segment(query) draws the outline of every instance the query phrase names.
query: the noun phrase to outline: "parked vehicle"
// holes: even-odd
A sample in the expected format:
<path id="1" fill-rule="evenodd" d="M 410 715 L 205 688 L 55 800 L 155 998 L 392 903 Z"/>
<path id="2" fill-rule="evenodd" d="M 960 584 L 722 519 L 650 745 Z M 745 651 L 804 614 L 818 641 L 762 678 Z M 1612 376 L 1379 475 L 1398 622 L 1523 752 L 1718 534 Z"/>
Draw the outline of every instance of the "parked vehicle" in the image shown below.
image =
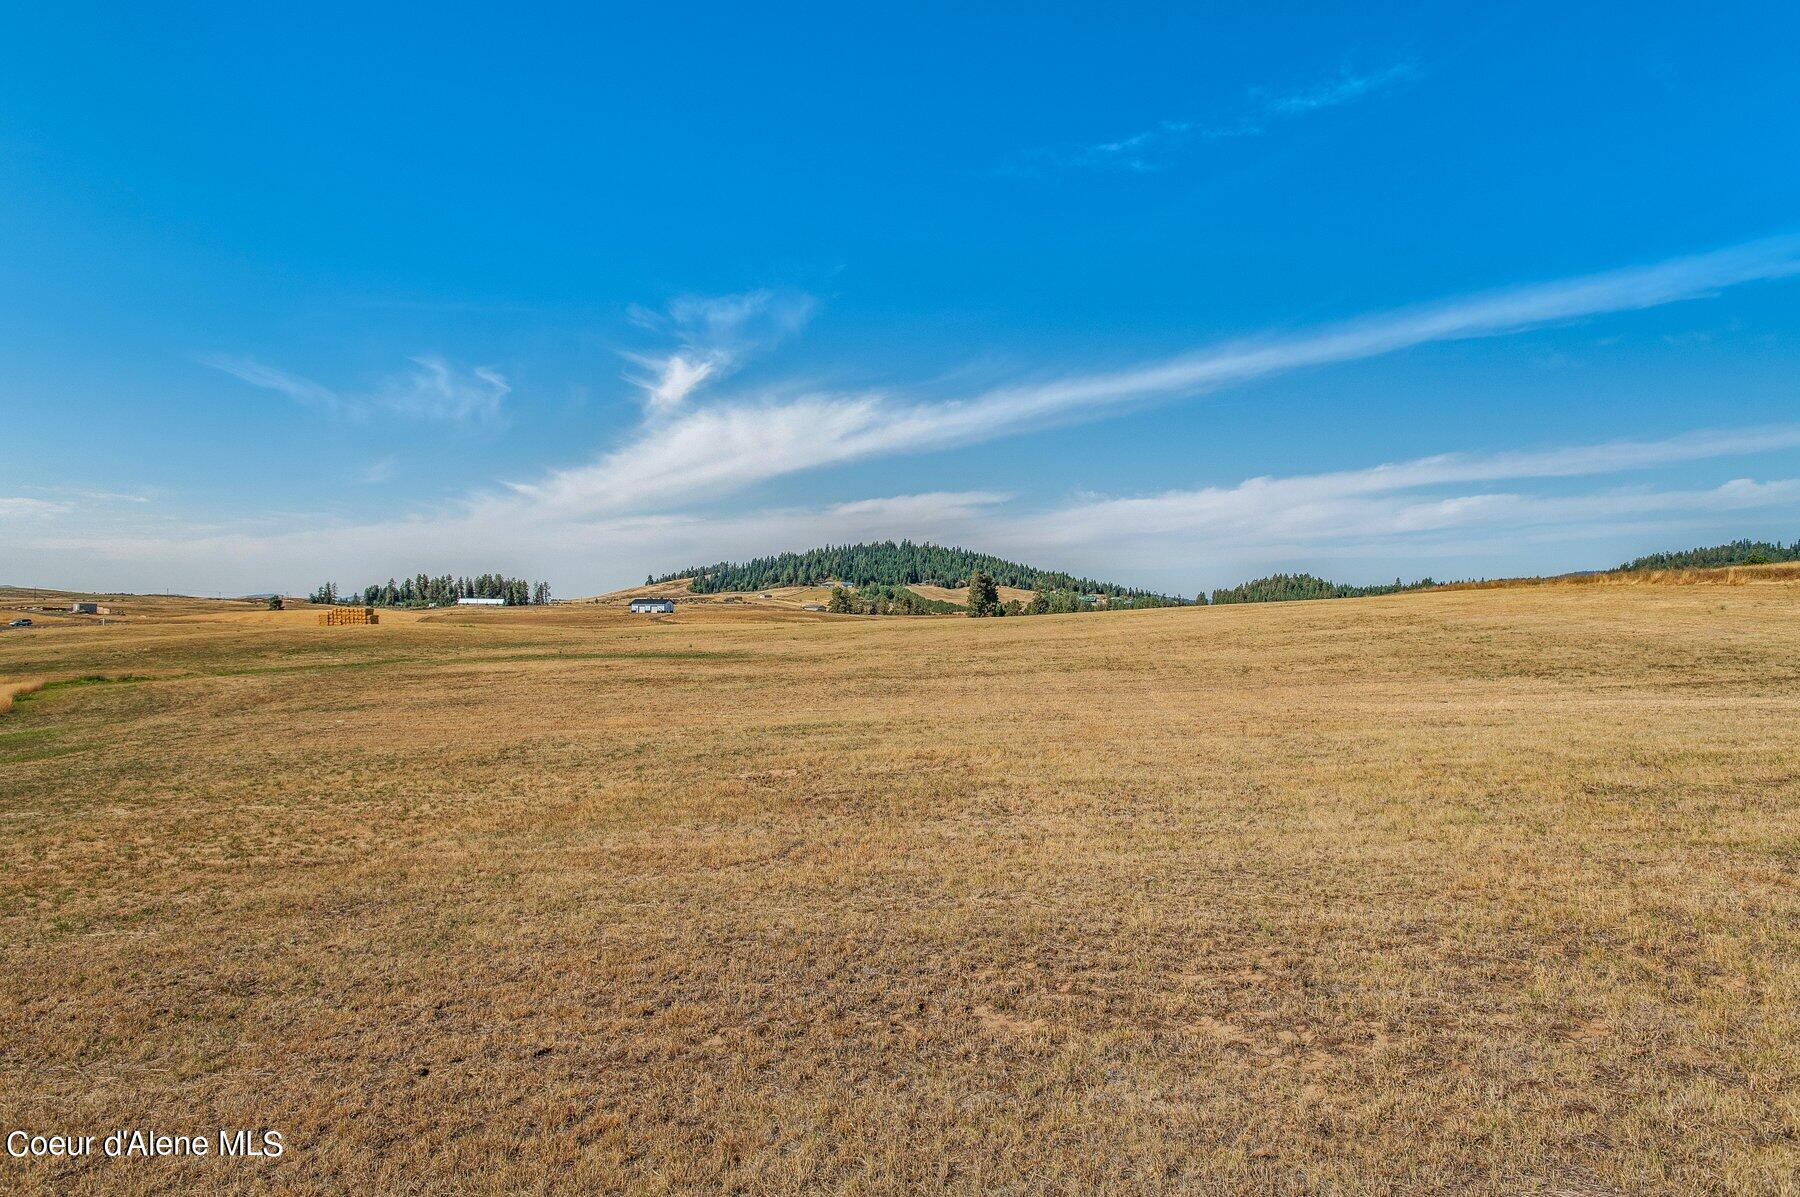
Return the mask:
<path id="1" fill-rule="evenodd" d="M 11 621 L 7 626 L 10 628 L 16 628 L 29 627 L 33 626 L 32 620 L 28 618 L 19 618 Z"/>

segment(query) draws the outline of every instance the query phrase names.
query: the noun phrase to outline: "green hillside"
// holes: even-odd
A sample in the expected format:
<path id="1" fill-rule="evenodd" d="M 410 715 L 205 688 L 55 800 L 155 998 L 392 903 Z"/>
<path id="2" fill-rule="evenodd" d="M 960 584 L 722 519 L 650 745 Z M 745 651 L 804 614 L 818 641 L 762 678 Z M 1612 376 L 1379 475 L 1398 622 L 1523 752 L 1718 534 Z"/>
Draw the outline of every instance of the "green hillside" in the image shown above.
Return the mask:
<path id="1" fill-rule="evenodd" d="M 1214 604 L 1286 601 L 1371 596 L 1428 588 L 1438 584 L 1429 578 L 1409 583 L 1396 579 L 1394 583 L 1359 586 L 1334 583 L 1307 573 L 1277 574 L 1243 583 L 1231 588 L 1214 590 L 1209 599 Z"/>
<path id="2" fill-rule="evenodd" d="M 1764 564 L 1800 560 L 1800 540 L 1787 543 L 1740 539 L 1723 544 L 1677 551 L 1654 553 L 1636 558 L 1617 567 L 1624 571 L 1663 569 L 1720 567 L 1751 564 Z"/>
<path id="3" fill-rule="evenodd" d="M 976 571 L 985 573 L 1001 586 L 1032 590 L 1062 590 L 1119 597 L 1164 598 L 1147 591 L 1037 568 L 965 549 L 904 540 L 833 546 L 761 557 L 740 563 L 726 562 L 692 567 L 649 578 L 646 585 L 693 577 L 693 589 L 699 593 L 751 591 L 787 586 L 818 585 L 835 579 L 858 587 L 869 585 L 902 586 L 917 584 L 960 586 Z"/>

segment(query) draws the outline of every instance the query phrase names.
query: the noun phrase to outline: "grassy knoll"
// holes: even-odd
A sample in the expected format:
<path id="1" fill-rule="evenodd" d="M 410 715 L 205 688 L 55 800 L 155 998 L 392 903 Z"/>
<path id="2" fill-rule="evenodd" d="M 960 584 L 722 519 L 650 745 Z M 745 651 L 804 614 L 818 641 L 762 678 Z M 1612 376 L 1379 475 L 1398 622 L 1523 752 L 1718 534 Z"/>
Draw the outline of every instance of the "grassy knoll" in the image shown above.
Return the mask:
<path id="1" fill-rule="evenodd" d="M 39 682 L 0 719 L 0 1104 L 8 1126 L 51 1131 L 281 1129 L 289 1150 L 279 1161 L 0 1161 L 0 1190 L 215 1193 L 271 1180 L 294 1192 L 1639 1194 L 1793 1193 L 1800 1148 L 1800 793 L 1800 585 L 1555 586 L 1004 620 L 829 618 L 794 610 L 697 604 L 657 620 L 605 606 L 383 614 L 379 627 L 320 629 L 312 612 L 140 603 L 131 619 L 0 633 L 0 687 Z"/>

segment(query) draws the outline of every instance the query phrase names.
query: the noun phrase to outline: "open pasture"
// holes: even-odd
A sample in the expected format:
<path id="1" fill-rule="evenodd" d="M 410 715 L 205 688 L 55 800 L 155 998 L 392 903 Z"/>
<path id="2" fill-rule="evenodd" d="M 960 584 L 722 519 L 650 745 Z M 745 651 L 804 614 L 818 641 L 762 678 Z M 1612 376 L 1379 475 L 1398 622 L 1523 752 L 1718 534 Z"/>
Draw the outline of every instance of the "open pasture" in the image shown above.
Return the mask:
<path id="1" fill-rule="evenodd" d="M 1644 1194 L 1793 1194 L 1800 1155 L 1800 770 L 1800 585 L 1492 588 L 1339 601 L 990 620 L 827 617 L 770 606 L 688 605 L 654 620 L 605 606 L 383 614 L 375 628 L 319 628 L 315 612 L 194 603 L 103 626 L 72 621 L 0 636 L 0 683 L 22 691 L 0 722 L 0 1100 L 10 1127 L 52 1131 L 280 1129 L 280 1160 L 0 1160 L 0 1188 L 42 1192 L 225 1192 L 272 1181 L 291 1192 Z"/>

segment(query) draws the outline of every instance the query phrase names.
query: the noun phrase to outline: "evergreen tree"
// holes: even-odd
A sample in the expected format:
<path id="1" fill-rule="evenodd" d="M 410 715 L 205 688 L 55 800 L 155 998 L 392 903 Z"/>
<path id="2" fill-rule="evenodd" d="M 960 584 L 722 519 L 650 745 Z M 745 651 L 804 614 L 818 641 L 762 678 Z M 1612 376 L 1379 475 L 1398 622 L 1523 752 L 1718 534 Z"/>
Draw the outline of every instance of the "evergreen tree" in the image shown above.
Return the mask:
<path id="1" fill-rule="evenodd" d="M 1217 589 L 1212 592 L 1211 602 L 1215 604 L 1320 599 L 1380 595 L 1433 587 L 1437 584 L 1429 577 L 1409 584 L 1397 579 L 1390 585 L 1356 586 L 1332 583 L 1310 574 L 1278 574 L 1244 583 L 1230 589 Z"/>
<path id="2" fill-rule="evenodd" d="M 353 594 L 354 600 L 370 606 L 448 606 L 465 597 L 485 597 L 501 599 L 507 606 L 550 602 L 549 584 L 490 572 L 474 578 L 445 575 L 434 577 L 421 573 L 398 580 L 391 578 L 385 584 L 373 583 Z M 308 597 L 314 602 L 329 603 L 340 601 L 335 583 L 326 583 Z"/>
<path id="3" fill-rule="evenodd" d="M 830 612 L 847 614 L 852 610 L 849 593 L 844 587 L 835 587 L 827 604 L 827 608 Z"/>
<path id="4" fill-rule="evenodd" d="M 971 617 L 986 617 L 1000 613 L 998 591 L 994 579 L 984 571 L 976 570 L 968 578 L 968 595 L 966 603 L 967 614 Z"/>
<path id="5" fill-rule="evenodd" d="M 1719 545 L 1673 552 L 1662 552 L 1639 557 L 1620 566 L 1620 570 L 1631 571 L 1650 569 L 1705 568 L 1793 561 L 1800 560 L 1800 538 L 1789 543 L 1739 539 Z"/>
<path id="6" fill-rule="evenodd" d="M 905 586 L 921 584 L 946 585 L 980 570 L 1000 585 L 1034 590 L 1059 589 L 1112 596 L 1133 597 L 1147 592 L 1029 566 L 969 550 L 904 540 L 834 546 L 757 558 L 742 563 L 722 562 L 649 577 L 645 585 L 691 578 L 695 593 L 766 590 L 778 587 L 824 584 L 834 578 L 861 588 L 868 585 Z"/>

